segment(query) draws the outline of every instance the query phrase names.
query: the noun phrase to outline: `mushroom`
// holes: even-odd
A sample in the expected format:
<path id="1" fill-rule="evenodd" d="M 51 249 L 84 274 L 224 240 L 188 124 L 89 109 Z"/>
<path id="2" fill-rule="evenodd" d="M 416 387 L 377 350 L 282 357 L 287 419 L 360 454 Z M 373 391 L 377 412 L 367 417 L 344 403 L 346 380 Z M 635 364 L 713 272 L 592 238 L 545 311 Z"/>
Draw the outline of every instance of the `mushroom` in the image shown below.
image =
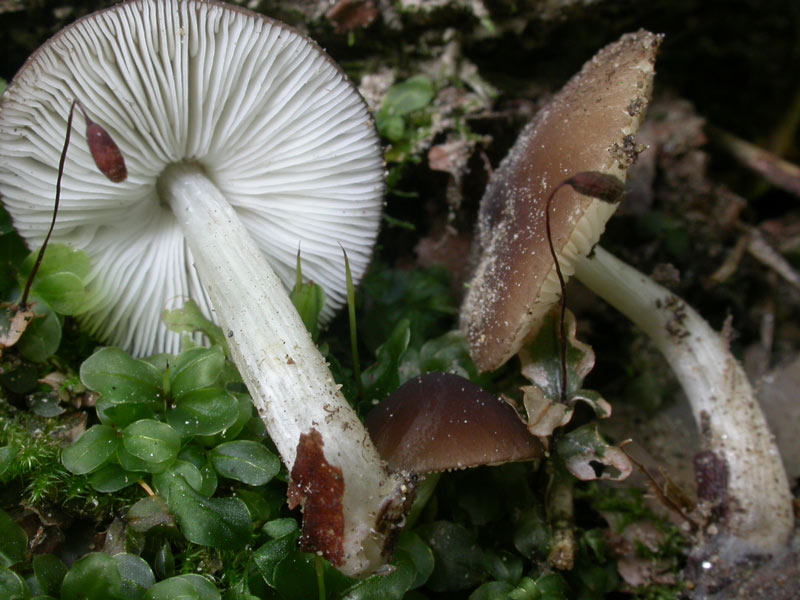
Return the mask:
<path id="1" fill-rule="evenodd" d="M 460 376 L 446 373 L 429 373 L 407 381 L 371 411 L 365 419 L 365 425 L 380 454 L 394 471 L 420 474 L 534 459 L 543 456 L 543 448 L 537 439 L 530 434 L 514 408 L 508 403 Z"/>
<path id="2" fill-rule="evenodd" d="M 320 552 L 344 572 L 353 575 L 369 573 L 384 562 L 383 549 L 393 520 L 401 518 L 407 487 L 402 477 L 389 473 L 303 325 L 284 288 L 292 283 L 297 246 L 302 248 L 305 274 L 323 286 L 328 296 L 323 313 L 328 318 L 344 300 L 342 246 L 347 250 L 355 280 L 365 272 L 380 221 L 384 167 L 373 121 L 364 102 L 342 71 L 315 43 L 281 23 L 243 9 L 212 0 L 135 0 L 82 18 L 53 37 L 34 53 L 9 85 L 0 106 L 0 193 L 19 233 L 34 247 L 41 243 L 47 228 L 60 145 L 70 104 L 76 97 L 116 140 L 128 165 L 128 180 L 113 185 L 95 170 L 85 143 L 77 143 L 67 159 L 59 217 L 52 239 L 85 250 L 92 260 L 89 288 L 94 296 L 79 319 L 91 333 L 140 355 L 177 351 L 179 339 L 158 321 L 166 303 L 191 298 L 222 325 L 235 361 L 284 463 L 299 482 L 318 470 L 343 480 L 338 497 L 316 502 L 308 489 L 291 488 L 292 504 L 305 504 L 304 547 Z M 309 512 L 326 503 L 341 507 L 324 518 L 309 519 Z"/>
<path id="3" fill-rule="evenodd" d="M 626 170 L 639 152 L 633 138 L 649 100 L 655 56 L 662 37 L 640 30 L 602 49 L 528 124 L 489 184 L 481 204 L 476 243 L 481 257 L 462 308 L 461 319 L 475 362 L 482 371 L 495 369 L 516 354 L 526 339 L 536 332 L 541 318 L 560 295 L 559 277 L 547 243 L 546 220 L 547 198 L 556 190 L 550 211 L 552 239 L 563 275 L 572 274 L 640 326 L 666 357 L 686 393 L 709 451 L 706 474 L 714 473 L 717 486 L 714 501 L 724 514 L 724 533 L 716 541 L 734 556 L 775 553 L 787 543 L 793 524 L 791 496 L 781 459 L 743 370 L 728 350 L 726 342 L 693 310 L 674 295 L 595 245 L 617 204 L 580 193 L 562 184 L 582 172 L 598 172 L 624 180 Z"/>

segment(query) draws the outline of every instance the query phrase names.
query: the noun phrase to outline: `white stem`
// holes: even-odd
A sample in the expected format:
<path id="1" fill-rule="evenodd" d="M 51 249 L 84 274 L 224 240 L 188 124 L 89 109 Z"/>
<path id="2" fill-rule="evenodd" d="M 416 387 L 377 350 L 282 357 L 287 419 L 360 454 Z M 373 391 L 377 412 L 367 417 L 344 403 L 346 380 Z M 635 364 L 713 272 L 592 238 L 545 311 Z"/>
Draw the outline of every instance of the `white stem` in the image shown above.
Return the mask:
<path id="1" fill-rule="evenodd" d="M 742 367 L 731 354 L 727 344 L 700 315 L 675 295 L 597 246 L 592 257 L 581 257 L 575 264 L 578 279 L 624 314 L 648 335 L 666 358 L 688 397 L 704 442 L 727 469 L 727 489 L 719 490 L 726 498 L 719 498 L 727 512 L 727 546 L 733 553 L 773 553 L 785 545 L 793 528 L 792 498 L 782 461 L 765 419 Z"/>
<path id="2" fill-rule="evenodd" d="M 322 435 L 324 455 L 328 463 L 341 469 L 345 484 L 343 507 L 345 522 L 343 549 L 345 562 L 339 569 L 350 575 L 366 574 L 380 566 L 385 542 L 381 520 L 395 511 L 403 500 L 404 482 L 399 476 L 389 474 L 361 422 L 344 397 L 290 300 L 284 287 L 246 231 L 235 212 L 216 187 L 197 166 L 173 165 L 159 179 L 159 189 L 163 200 L 169 204 L 178 220 L 191 250 L 197 270 L 227 338 L 231 353 L 271 438 L 290 472 L 295 462 L 300 436 L 314 429 Z"/>

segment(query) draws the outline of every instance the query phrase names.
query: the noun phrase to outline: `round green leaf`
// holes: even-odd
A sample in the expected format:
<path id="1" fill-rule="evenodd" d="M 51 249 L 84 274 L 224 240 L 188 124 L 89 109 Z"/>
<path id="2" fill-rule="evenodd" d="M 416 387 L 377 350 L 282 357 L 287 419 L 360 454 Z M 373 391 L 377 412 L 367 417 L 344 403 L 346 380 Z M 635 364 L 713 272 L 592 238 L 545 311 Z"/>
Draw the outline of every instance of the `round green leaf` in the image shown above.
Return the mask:
<path id="1" fill-rule="evenodd" d="M 61 340 L 62 330 L 61 320 L 58 316 L 42 299 L 32 298 L 32 307 L 35 317 L 28 325 L 20 340 L 15 346 L 26 359 L 36 363 L 43 362 L 55 353 L 59 346 Z"/>
<path id="2" fill-rule="evenodd" d="M 206 498 L 195 491 L 181 476 L 176 475 L 171 482 L 168 503 L 170 510 L 177 520 L 186 539 L 194 543 L 224 549 L 239 550 L 249 542 L 251 535 L 251 519 L 245 504 L 241 500 L 234 498 Z"/>
<path id="3" fill-rule="evenodd" d="M 177 475 L 182 476 L 193 489 L 202 493 L 203 483 L 203 477 L 200 471 L 195 465 L 188 461 L 176 460 L 171 464 L 169 468 L 158 474 L 154 474 L 152 480 L 159 494 L 168 500 L 170 484 L 173 478 Z"/>
<path id="4" fill-rule="evenodd" d="M 86 292 L 83 280 L 74 274 L 67 272 L 60 272 L 44 275 L 38 274 L 32 287 L 36 294 L 44 300 L 58 313 L 66 315 L 73 315 L 80 311 L 85 304 Z"/>
<path id="5" fill-rule="evenodd" d="M 210 463 L 204 451 L 194 444 L 190 444 L 182 449 L 178 456 L 179 460 L 187 461 L 191 463 L 200 470 L 203 480 L 201 488 L 197 490 L 200 494 L 209 497 L 215 492 L 218 484 L 218 480 L 216 472 Z"/>
<path id="6" fill-rule="evenodd" d="M 171 465 L 174 459 L 170 459 L 162 462 L 155 463 L 151 462 L 147 462 L 129 453 L 125 448 L 123 444 L 119 444 L 117 451 L 116 456 L 118 462 L 124 470 L 136 473 L 142 472 L 151 473 L 158 473 L 163 471 Z"/>
<path id="7" fill-rule="evenodd" d="M 141 598 L 145 590 L 151 587 L 155 582 L 155 577 L 147 562 L 138 556 L 127 553 L 121 553 L 113 556 L 113 559 L 117 562 L 118 570 L 122 580 L 122 595 L 126 598 Z"/>
<path id="8" fill-rule="evenodd" d="M 156 404 L 152 402 L 139 402 L 117 403 L 105 396 L 100 395 L 97 400 L 95 407 L 98 417 L 103 424 L 116 426 L 118 428 L 124 428 L 135 421 L 143 419 L 151 419 L 155 417 L 155 412 Z"/>
<path id="9" fill-rule="evenodd" d="M 167 422 L 177 431 L 185 437 L 197 435 L 212 435 L 223 431 L 236 423 L 239 416 L 239 407 L 237 399 L 222 388 L 208 387 L 186 393 L 176 400 L 174 408 L 170 409 L 166 415 Z"/>
<path id="10" fill-rule="evenodd" d="M 482 565 L 482 552 L 471 532 L 461 525 L 447 521 L 436 521 L 419 527 L 417 531 L 432 549 L 435 559 L 435 567 L 427 583 L 429 588 L 436 591 L 453 591 L 466 589 L 478 583 L 483 577 L 485 572 Z"/>
<path id="11" fill-rule="evenodd" d="M 157 583 L 149 589 L 144 596 L 145 600 L 221 600 L 221 595 L 215 586 L 205 578 L 194 574 L 188 574 L 170 578 Z"/>
<path id="12" fill-rule="evenodd" d="M 119 598 L 123 584 L 118 568 L 117 562 L 111 557 L 102 553 L 96 552 L 87 555 L 75 562 L 64 578 L 61 588 L 61 600 L 83 600 L 112 599 Z"/>
<path id="13" fill-rule="evenodd" d="M 176 524 L 174 519 L 164 499 L 158 495 L 146 496 L 134 504 L 129 510 L 127 516 L 127 522 L 131 529 L 139 533 L 144 533 L 155 527 L 175 528 Z"/>
<path id="14" fill-rule="evenodd" d="M 78 475 L 90 473 L 105 464 L 116 452 L 119 440 L 115 431 L 112 427 L 105 425 L 95 425 L 86 431 L 74 444 L 63 451 L 61 459 L 64 466 L 71 472 Z"/>
<path id="15" fill-rule="evenodd" d="M 139 475 L 133 472 L 127 471 L 117 464 L 112 464 L 107 465 L 92 473 L 89 479 L 89 483 L 94 489 L 100 492 L 109 493 L 118 491 L 139 480 Z"/>
<path id="16" fill-rule="evenodd" d="M 214 346 L 210 348 L 198 347 L 183 352 L 172 361 L 169 371 L 171 391 L 173 397 L 177 399 L 195 390 L 211 386 L 215 383 L 225 364 L 225 356 L 220 346 Z"/>
<path id="17" fill-rule="evenodd" d="M 65 564 L 57 557 L 51 554 L 42 554 L 34 556 L 33 563 L 33 568 L 35 576 L 43 592 L 50 595 L 55 596 L 59 595 L 62 582 L 68 570 Z"/>
<path id="18" fill-rule="evenodd" d="M 89 273 L 91 265 L 89 257 L 84 251 L 73 248 L 65 244 L 51 243 L 46 250 L 36 277 L 62 272 L 72 273 L 81 279 L 85 279 Z M 25 279 L 29 275 L 38 256 L 38 249 L 27 256 L 20 267 L 20 275 Z"/>
<path id="19" fill-rule="evenodd" d="M 515 589 L 514 586 L 504 581 L 494 581 L 483 584 L 479 587 L 469 596 L 469 600 L 496 600 L 500 598 L 507 598 L 507 594 Z"/>
<path id="20" fill-rule="evenodd" d="M 22 561 L 24 558 L 28 542 L 28 537 L 24 530 L 4 511 L 0 510 L 0 567 L 9 567 Z"/>
<path id="21" fill-rule="evenodd" d="M 210 457 L 213 465 L 219 475 L 240 481 L 249 485 L 262 485 L 270 481 L 280 471 L 280 460 L 262 445 L 252 441 L 240 440 L 221 444 L 210 452 Z"/>
<path id="22" fill-rule="evenodd" d="M 125 450 L 135 457 L 149 463 L 162 463 L 172 460 L 177 456 L 181 443 L 181 436 L 168 424 L 149 419 L 143 419 L 129 425 L 122 431 L 122 439 Z"/>
<path id="23" fill-rule="evenodd" d="M 0 597 L 4 600 L 27 600 L 30 596 L 30 592 L 28 587 L 24 581 L 17 573 L 6 568 L 0 568 Z"/>
<path id="24" fill-rule="evenodd" d="M 161 373 L 151 363 L 133 358 L 119 348 L 103 348 L 84 361 L 80 369 L 80 377 L 84 385 L 118 403 L 159 402 L 162 396 L 161 384 L 162 380 Z"/>
<path id="25" fill-rule="evenodd" d="M 210 443 L 211 446 L 227 441 L 231 441 L 237 438 L 252 417 L 253 411 L 253 405 L 251 397 L 246 393 L 238 392 L 231 392 L 237 401 L 238 409 L 237 421 L 219 433 L 216 437 L 216 443 Z"/>

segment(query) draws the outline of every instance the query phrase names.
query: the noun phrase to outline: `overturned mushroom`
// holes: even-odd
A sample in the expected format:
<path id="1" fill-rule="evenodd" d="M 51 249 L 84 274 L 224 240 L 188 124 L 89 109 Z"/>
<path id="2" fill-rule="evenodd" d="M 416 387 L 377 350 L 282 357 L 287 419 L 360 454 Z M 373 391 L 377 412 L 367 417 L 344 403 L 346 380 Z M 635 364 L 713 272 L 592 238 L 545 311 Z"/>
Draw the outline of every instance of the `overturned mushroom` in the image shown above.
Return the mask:
<path id="1" fill-rule="evenodd" d="M 559 297 L 560 286 L 545 232 L 546 201 L 553 189 L 581 172 L 598 172 L 623 179 L 638 150 L 633 137 L 649 100 L 655 56 L 661 37 L 642 31 L 630 34 L 600 51 L 553 99 L 525 129 L 491 181 L 481 204 L 477 238 L 481 258 L 462 309 L 462 327 L 467 333 L 473 357 L 481 370 L 495 369 L 513 356 L 539 325 L 542 316 Z M 766 423 L 742 369 L 730 353 L 725 342 L 683 301 L 599 248 L 592 251 L 617 204 L 566 188 L 558 191 L 551 206 L 552 240 L 564 275 L 573 274 L 643 328 L 666 357 L 685 390 L 712 457 L 724 493 L 715 500 L 726 508 L 722 544 L 734 556 L 774 553 L 785 545 L 793 525 L 791 497 L 783 467 Z"/>
<path id="2" fill-rule="evenodd" d="M 401 386 L 367 415 L 365 424 L 379 452 L 393 470 L 410 473 L 429 473 L 538 458 L 543 455 L 543 447 L 528 431 L 513 407 L 503 400 L 460 376 L 444 373 L 430 373 L 410 380 Z"/>
<path id="3" fill-rule="evenodd" d="M 127 164 L 128 179 L 113 185 L 95 170 L 85 144 L 76 144 L 67 159 L 59 217 L 52 239 L 85 250 L 93 261 L 89 284 L 93 299 L 79 318 L 90 332 L 141 355 L 178 349 L 179 337 L 159 323 L 164 304 L 191 298 L 222 325 L 236 363 L 282 459 L 299 479 L 323 462 L 340 475 L 339 513 L 316 527 L 331 527 L 334 535 L 314 536 L 304 528 L 304 540 L 348 574 L 364 574 L 380 566 L 387 530 L 404 505 L 403 478 L 389 474 L 299 318 L 284 287 L 293 283 L 296 249 L 303 248 L 303 272 L 325 288 L 328 301 L 322 313 L 329 317 L 345 296 L 341 247 L 346 248 L 356 280 L 365 272 L 379 224 L 384 184 L 380 145 L 367 107 L 345 75 L 315 43 L 280 23 L 243 9 L 211 0 L 136 0 L 84 17 L 49 40 L 27 62 L 4 93 L 0 110 L 0 193 L 18 231 L 32 247 L 41 244 L 49 224 L 53 183 L 70 102 L 78 97 L 90 115 L 104 124 L 119 146 Z M 297 492 L 291 502 L 305 504 L 307 512 L 320 504 Z"/>

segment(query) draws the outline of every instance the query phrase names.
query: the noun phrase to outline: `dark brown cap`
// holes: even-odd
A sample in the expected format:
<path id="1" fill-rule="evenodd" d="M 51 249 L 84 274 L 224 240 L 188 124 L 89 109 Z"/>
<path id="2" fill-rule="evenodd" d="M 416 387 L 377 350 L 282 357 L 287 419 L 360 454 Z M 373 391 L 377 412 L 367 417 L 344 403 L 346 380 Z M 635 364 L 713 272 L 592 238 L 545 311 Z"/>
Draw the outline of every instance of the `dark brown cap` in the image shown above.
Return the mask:
<path id="1" fill-rule="evenodd" d="M 492 178 L 481 204 L 476 242 L 481 258 L 461 311 L 461 323 L 470 343 L 472 357 L 482 371 L 495 370 L 515 354 L 526 337 L 538 328 L 538 324 L 561 291 L 546 239 L 545 210 L 548 195 L 561 182 L 582 172 L 592 171 L 612 175 L 624 181 L 627 167 L 635 160 L 638 150 L 633 139 L 650 98 L 655 58 L 662 36 L 639 30 L 600 50 L 528 124 Z M 617 204 L 583 195 L 566 186 L 555 195 L 550 210 L 553 242 L 565 277 L 573 274 L 572 261 L 579 255 L 586 255 L 597 242 Z"/>
<path id="2" fill-rule="evenodd" d="M 543 455 L 542 445 L 528 431 L 513 407 L 500 398 L 459 376 L 445 373 L 429 373 L 406 382 L 368 414 L 365 423 L 372 439 L 382 457 L 393 471 L 425 473 L 533 459 Z"/>

